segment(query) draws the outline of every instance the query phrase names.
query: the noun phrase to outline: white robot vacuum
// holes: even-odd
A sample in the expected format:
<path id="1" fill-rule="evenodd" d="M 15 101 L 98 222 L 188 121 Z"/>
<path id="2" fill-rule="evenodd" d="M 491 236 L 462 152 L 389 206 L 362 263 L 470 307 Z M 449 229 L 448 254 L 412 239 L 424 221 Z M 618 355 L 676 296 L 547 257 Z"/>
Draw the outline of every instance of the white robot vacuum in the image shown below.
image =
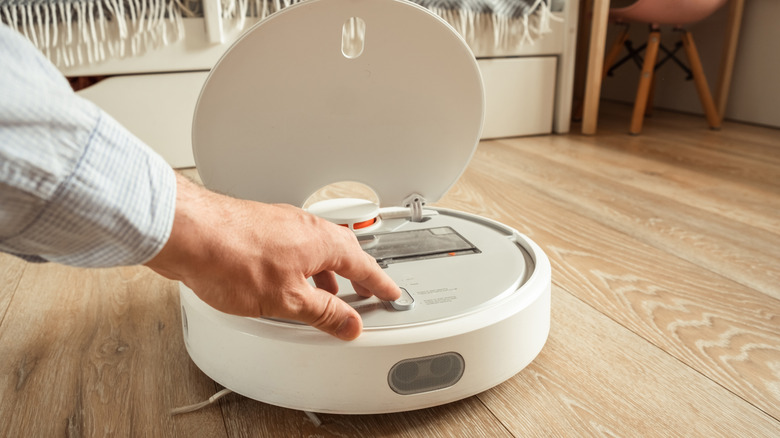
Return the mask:
<path id="1" fill-rule="evenodd" d="M 550 323 L 551 270 L 548 258 L 535 243 L 511 227 L 473 214 L 426 206 L 440 199 L 464 171 L 478 143 L 484 108 L 482 83 L 476 60 L 460 36 L 445 22 L 423 8 L 401 0 L 309 0 L 276 13 L 247 32 L 219 61 L 203 87 L 194 116 L 193 147 L 198 169 L 206 187 L 240 198 L 302 206 L 314 192 L 335 182 L 355 181 L 372 188 L 380 203 L 357 199 L 331 199 L 311 205 L 308 211 L 355 230 L 365 251 L 372 254 L 404 293 L 395 303 L 357 296 L 348 281 L 339 278 L 340 296 L 363 316 L 364 332 L 356 341 L 344 342 L 310 327 L 290 321 L 232 316 L 215 310 L 181 284 L 181 300 L 184 338 L 190 357 L 205 374 L 232 391 L 266 403 L 310 412 L 352 414 L 391 413 L 440 405 L 480 393 L 514 376 L 535 358 L 547 340 Z"/>

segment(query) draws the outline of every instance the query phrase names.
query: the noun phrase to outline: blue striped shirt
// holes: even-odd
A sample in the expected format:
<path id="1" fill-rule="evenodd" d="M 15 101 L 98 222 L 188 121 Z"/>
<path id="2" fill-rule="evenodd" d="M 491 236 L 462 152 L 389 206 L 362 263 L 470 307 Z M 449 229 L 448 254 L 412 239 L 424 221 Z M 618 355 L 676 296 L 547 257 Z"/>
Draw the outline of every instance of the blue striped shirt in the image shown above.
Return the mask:
<path id="1" fill-rule="evenodd" d="M 107 114 L 90 102 L 74 94 L 65 78 L 28 40 L 0 23 L 0 181 L 0 250 L 33 261 L 49 261 L 75 266 L 102 267 L 145 263 L 159 252 L 169 237 L 174 215 L 176 184 L 174 172 L 164 160 Z"/>

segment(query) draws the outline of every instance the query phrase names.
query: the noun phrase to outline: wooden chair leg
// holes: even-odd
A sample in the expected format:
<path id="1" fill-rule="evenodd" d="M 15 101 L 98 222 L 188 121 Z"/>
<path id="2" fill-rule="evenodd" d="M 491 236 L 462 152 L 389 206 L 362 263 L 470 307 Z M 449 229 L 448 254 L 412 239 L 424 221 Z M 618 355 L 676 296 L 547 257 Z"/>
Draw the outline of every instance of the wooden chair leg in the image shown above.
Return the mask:
<path id="1" fill-rule="evenodd" d="M 629 26 L 626 24 L 611 47 L 605 58 L 603 71 L 602 74 L 602 82 L 606 77 L 608 71 L 618 57 L 623 46 L 628 38 L 629 30 Z M 574 107 L 572 114 L 572 120 L 579 121 L 582 119 L 584 102 L 579 102 Z"/>
<path id="2" fill-rule="evenodd" d="M 642 129 L 644 115 L 647 107 L 648 98 L 653 78 L 656 60 L 660 43 L 660 31 L 652 30 L 649 36 L 642 70 L 638 88 L 629 132 L 635 135 L 640 133 Z"/>
<path id="3" fill-rule="evenodd" d="M 654 104 L 654 99 L 657 80 L 657 75 L 653 74 L 651 82 L 644 114 L 646 118 L 647 117 L 652 116 Z"/>
<path id="4" fill-rule="evenodd" d="M 694 80 L 709 126 L 713 129 L 719 129 L 721 125 L 721 121 L 719 116 L 709 89 L 692 35 L 688 30 L 682 32 L 682 41 L 687 55 Z"/>
<path id="5" fill-rule="evenodd" d="M 602 77 L 602 81 L 605 79 L 609 70 L 615 62 L 620 53 L 623 46 L 628 38 L 629 30 L 629 26 L 624 24 L 623 28 L 608 52 L 605 58 L 603 69 Z"/>

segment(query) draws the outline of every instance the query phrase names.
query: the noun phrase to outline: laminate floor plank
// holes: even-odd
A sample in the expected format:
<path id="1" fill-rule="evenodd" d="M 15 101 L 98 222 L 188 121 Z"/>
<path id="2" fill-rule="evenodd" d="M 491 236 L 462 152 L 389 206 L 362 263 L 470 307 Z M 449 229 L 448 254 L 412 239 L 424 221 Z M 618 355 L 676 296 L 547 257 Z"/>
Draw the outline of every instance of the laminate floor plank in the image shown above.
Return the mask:
<path id="1" fill-rule="evenodd" d="M 0 327 L 1 327 L 8 307 L 10 304 L 23 273 L 26 263 L 22 260 L 10 255 L 0 253 Z"/>
<path id="2" fill-rule="evenodd" d="M 720 177 L 682 166 L 648 158 L 643 155 L 584 141 L 571 137 L 548 136 L 536 138 L 532 141 L 506 141 L 511 145 L 520 149 L 525 153 L 543 157 L 566 168 L 575 168 L 580 171 L 593 173 L 607 180 L 677 201 L 715 215 L 775 234 L 780 234 L 780 197 L 777 190 L 768 190 L 745 182 L 725 181 Z M 780 157 L 780 138 L 775 153 Z"/>
<path id="3" fill-rule="evenodd" d="M 777 164 L 738 154 L 729 153 L 721 150 L 702 149 L 699 142 L 714 142 L 719 140 L 717 132 L 704 134 L 695 144 L 686 144 L 684 139 L 678 138 L 654 138 L 651 142 L 633 138 L 613 138 L 608 136 L 581 140 L 586 143 L 597 144 L 642 155 L 655 160 L 695 170 L 728 181 L 740 183 L 748 183 L 769 191 L 780 189 L 780 177 L 775 173 Z"/>
<path id="4" fill-rule="evenodd" d="M 315 425 L 303 412 L 272 406 L 231 394 L 222 403 L 227 428 L 231 437 L 410 437 L 454 437 L 458 436 L 501 437 L 512 437 L 506 429 L 476 397 L 471 397 L 464 400 L 437 407 L 402 413 L 374 415 L 352 415 L 316 414 L 323 424 Z"/>
<path id="5" fill-rule="evenodd" d="M 654 111 L 652 122 L 648 124 L 641 134 L 636 136 L 627 135 L 628 119 L 631 115 L 631 107 L 621 103 L 605 102 L 603 118 L 604 123 L 600 124 L 599 135 L 595 136 L 569 135 L 593 143 L 607 147 L 627 150 L 670 162 L 684 165 L 698 163 L 702 158 L 706 169 L 721 170 L 715 174 L 728 179 L 737 176 L 751 174 L 743 171 L 734 172 L 726 163 L 732 162 L 732 157 L 738 157 L 748 163 L 760 164 L 759 169 L 769 168 L 769 172 L 762 173 L 762 177 L 769 176 L 768 180 L 775 185 L 780 182 L 777 175 L 772 176 L 771 167 L 780 164 L 780 156 L 776 155 L 780 142 L 780 129 L 759 126 L 725 120 L 721 130 L 710 130 L 700 116 L 668 111 Z M 761 182 L 762 178 L 747 177 L 751 180 Z M 678 148 L 666 147 L 670 142 Z M 707 155 L 702 157 L 702 145 Z M 664 145 L 657 149 L 658 144 Z"/>
<path id="6" fill-rule="evenodd" d="M 693 170 L 726 181 L 747 184 L 769 191 L 780 189 L 780 176 L 776 172 L 777 165 L 771 155 L 766 159 L 727 151 L 722 149 L 725 142 L 722 137 L 718 137 L 719 132 L 702 132 L 700 137 L 687 140 L 683 137 L 670 137 L 647 135 L 650 140 L 609 132 L 597 137 L 577 137 L 577 142 L 626 152 L 671 165 Z M 721 148 L 701 148 L 702 144 L 716 144 L 721 143 Z M 735 144 L 732 148 L 739 147 Z"/>
<path id="7" fill-rule="evenodd" d="M 601 174 L 599 170 L 602 166 L 597 162 L 592 170 L 569 166 L 540 154 L 526 152 L 529 142 L 507 140 L 485 145 L 486 163 L 490 170 L 508 178 L 520 176 L 526 183 L 532 184 L 549 197 L 571 206 L 580 213 L 651 245 L 656 246 L 762 292 L 780 300 L 780 235 L 690 206 L 685 199 L 674 199 L 635 188 Z M 777 203 L 778 195 L 767 195 L 766 204 Z"/>
<path id="8" fill-rule="evenodd" d="M 551 333 L 549 339 L 539 356 L 525 369 L 508 381 L 478 396 L 516 437 L 581 436 L 660 437 L 675 436 L 704 437 L 775 437 L 779 426 L 777 421 L 694 370 L 682 365 L 675 359 L 555 285 L 553 289 Z"/>
<path id="9" fill-rule="evenodd" d="M 28 265 L 0 331 L 0 436 L 218 436 L 225 436 L 224 424 L 218 410 L 198 416 L 170 416 L 169 409 L 207 399 L 214 391 L 214 383 L 193 366 L 185 351 L 182 339 L 177 287 L 174 283 L 163 279 L 145 268 L 124 268 L 97 270 L 77 269 L 54 265 Z"/>
<path id="10" fill-rule="evenodd" d="M 709 270 L 675 256 L 674 251 L 665 251 L 649 245 L 581 213 L 575 205 L 548 195 L 548 190 L 529 180 L 521 168 L 513 176 L 501 171 L 498 162 L 508 160 L 504 155 L 500 161 L 491 150 L 503 147 L 497 143 L 484 143 L 478 150 L 469 169 L 442 201 L 441 205 L 490 217 L 514 227 L 530 236 L 546 251 L 553 265 L 553 282 L 689 366 L 774 416 L 780 418 L 780 342 L 780 301 Z"/>

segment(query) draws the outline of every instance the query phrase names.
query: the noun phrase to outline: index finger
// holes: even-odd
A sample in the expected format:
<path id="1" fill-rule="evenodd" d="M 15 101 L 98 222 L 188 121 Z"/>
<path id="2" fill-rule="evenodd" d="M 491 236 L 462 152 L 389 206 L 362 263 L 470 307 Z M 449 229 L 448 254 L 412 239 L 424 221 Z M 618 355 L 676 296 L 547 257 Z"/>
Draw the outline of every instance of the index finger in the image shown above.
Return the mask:
<path id="1" fill-rule="evenodd" d="M 348 230 L 339 227 L 339 231 L 344 238 L 340 240 L 342 247 L 340 251 L 334 253 L 330 259 L 330 263 L 326 263 L 325 269 L 330 270 L 352 282 L 353 287 L 358 294 L 365 297 L 373 295 L 383 300 L 392 301 L 400 298 L 401 293 L 399 288 L 377 263 L 375 259 L 367 253 L 363 251 L 353 234 Z M 348 237 L 342 233 L 349 233 Z"/>

